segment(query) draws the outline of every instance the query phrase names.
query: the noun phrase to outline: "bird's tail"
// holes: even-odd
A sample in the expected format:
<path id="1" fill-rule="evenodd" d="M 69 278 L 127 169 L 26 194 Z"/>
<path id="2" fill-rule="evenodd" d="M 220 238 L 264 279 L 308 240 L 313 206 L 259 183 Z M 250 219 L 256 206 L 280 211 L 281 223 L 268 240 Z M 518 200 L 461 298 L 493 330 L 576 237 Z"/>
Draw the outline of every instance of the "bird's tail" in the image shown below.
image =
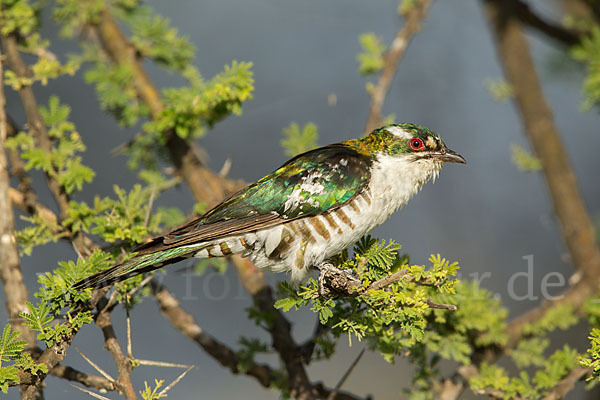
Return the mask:
<path id="1" fill-rule="evenodd" d="M 114 284 L 143 273 L 151 271 L 182 260 L 191 257 L 206 245 L 198 245 L 196 246 L 190 246 L 174 248 L 137 256 L 127 261 L 95 274 L 80 281 L 74 284 L 74 288 L 78 290 L 89 288 L 100 288 Z"/>

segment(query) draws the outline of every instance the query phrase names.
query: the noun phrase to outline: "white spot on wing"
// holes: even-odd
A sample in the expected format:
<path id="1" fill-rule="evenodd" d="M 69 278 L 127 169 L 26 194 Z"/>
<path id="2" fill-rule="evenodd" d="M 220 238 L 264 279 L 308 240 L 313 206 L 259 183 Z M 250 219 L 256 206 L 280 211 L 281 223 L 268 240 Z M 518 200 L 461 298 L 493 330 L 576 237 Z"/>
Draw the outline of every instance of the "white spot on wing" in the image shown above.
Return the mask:
<path id="1" fill-rule="evenodd" d="M 322 176 L 321 171 L 315 171 L 301 178 L 301 183 L 289 196 L 284 205 L 284 212 L 295 209 L 302 203 L 307 203 L 318 208 L 319 204 L 313 196 L 323 193 L 325 188 L 323 184 L 319 180 Z"/>

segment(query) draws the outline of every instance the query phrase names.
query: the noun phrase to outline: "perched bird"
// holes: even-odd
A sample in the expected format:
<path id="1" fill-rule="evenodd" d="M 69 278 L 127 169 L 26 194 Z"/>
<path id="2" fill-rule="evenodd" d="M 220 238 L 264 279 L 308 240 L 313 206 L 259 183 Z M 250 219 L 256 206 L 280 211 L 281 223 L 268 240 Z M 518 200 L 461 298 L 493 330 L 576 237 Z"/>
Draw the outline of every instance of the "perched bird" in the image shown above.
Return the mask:
<path id="1" fill-rule="evenodd" d="M 385 126 L 360 139 L 349 140 L 315 149 L 294 157 L 272 173 L 239 191 L 200 217 L 164 236 L 157 237 L 134 249 L 136 255 L 131 259 L 76 283 L 75 288 L 95 288 L 108 285 L 190 257 L 205 258 L 238 254 L 249 257 L 256 266 L 276 272 L 290 272 L 292 281 L 303 280 L 310 272 L 310 268 L 322 265 L 324 261 L 355 243 L 358 239 L 386 220 L 394 211 L 405 204 L 431 178 L 436 178 L 445 162 L 466 163 L 462 156 L 447 148 L 443 141 L 435 132 L 416 124 L 403 123 Z"/>

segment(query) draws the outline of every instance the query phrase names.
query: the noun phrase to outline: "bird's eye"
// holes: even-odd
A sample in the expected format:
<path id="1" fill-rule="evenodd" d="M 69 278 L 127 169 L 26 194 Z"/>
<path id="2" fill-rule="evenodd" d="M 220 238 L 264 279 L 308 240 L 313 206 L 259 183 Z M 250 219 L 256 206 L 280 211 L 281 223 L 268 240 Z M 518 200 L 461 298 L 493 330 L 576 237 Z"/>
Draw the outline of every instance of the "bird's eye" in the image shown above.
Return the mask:
<path id="1" fill-rule="evenodd" d="M 413 138 L 415 139 L 411 139 L 409 144 L 410 144 L 411 149 L 415 150 L 416 151 L 422 150 L 425 147 L 424 144 L 423 140 L 419 138 Z"/>

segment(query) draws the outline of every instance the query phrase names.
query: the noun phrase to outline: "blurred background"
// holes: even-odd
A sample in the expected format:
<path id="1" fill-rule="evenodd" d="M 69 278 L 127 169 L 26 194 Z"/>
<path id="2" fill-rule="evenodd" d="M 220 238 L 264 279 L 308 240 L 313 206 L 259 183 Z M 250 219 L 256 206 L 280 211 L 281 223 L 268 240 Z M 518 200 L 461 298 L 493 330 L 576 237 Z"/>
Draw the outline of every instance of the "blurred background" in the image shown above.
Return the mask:
<path id="1" fill-rule="evenodd" d="M 460 263 L 460 278 L 481 280 L 481 285 L 498 295 L 514 316 L 537 305 L 542 297 L 541 281 L 548 272 L 559 272 L 567 281 L 572 271 L 541 175 L 523 172 L 512 162 L 511 144 L 527 145 L 518 116 L 510 101 L 496 102 L 485 87 L 486 80 L 503 77 L 480 1 L 435 1 L 421 33 L 417 35 L 400 64 L 383 109 L 383 115 L 395 114 L 395 121 L 420 123 L 438 132 L 450 148 L 464 155 L 469 164 L 446 166 L 436 184 L 427 184 L 420 194 L 373 233 L 377 237 L 395 239 L 411 257 L 411 263 L 423 264 L 433 252 Z M 373 31 L 388 45 L 402 22 L 396 12 L 398 0 L 361 1 L 357 0 L 302 1 L 276 0 L 162 1 L 152 0 L 147 3 L 172 22 L 197 48 L 195 65 L 209 78 L 233 60 L 252 62 L 255 82 L 254 98 L 243 105 L 243 114 L 217 123 L 201 142 L 212 169 L 219 171 L 228 157 L 233 162 L 229 176 L 251 182 L 274 170 L 287 159 L 280 145 L 282 130 L 292 122 L 313 122 L 318 126 L 321 146 L 362 135 L 370 100 L 358 70 L 359 34 Z M 552 106 L 590 214 L 600 216 L 600 188 L 598 177 L 600 138 L 600 118 L 596 110 L 581 112 L 582 71 L 548 40 L 531 34 L 530 41 L 547 98 Z M 170 398 L 230 398 L 265 399 L 278 397 L 245 376 L 233 376 L 163 320 L 153 299 L 146 299 L 132 315 L 133 351 L 137 358 L 198 365 L 190 374 L 169 393 Z M 42 105 L 54 93 L 72 108 L 71 117 L 87 146 L 83 162 L 98 172 L 93 183 L 86 186 L 78 199 L 90 201 L 96 196 L 112 195 L 114 185 L 129 189 L 137 181 L 136 174 L 127 169 L 125 156 L 111 156 L 112 150 L 138 133 L 139 127 L 124 129 L 99 110 L 96 94 L 79 73 L 75 79 L 63 78 L 35 90 Z M 223 275 L 211 271 L 199 277 L 184 277 L 185 262 L 169 268 L 164 282 L 205 330 L 236 349 L 239 336 L 267 338 L 266 334 L 246 319 L 245 309 L 252 304 L 232 268 Z M 377 399 L 401 398 L 400 390 L 411 382 L 407 364 L 399 358 L 394 366 L 385 362 L 379 355 L 367 353 L 343 388 L 360 395 L 373 394 Z M 333 387 L 365 344 L 352 340 L 352 346 L 342 337 L 335 358 L 309 366 L 309 377 Z M 33 256 L 21 259 L 28 288 L 35 288 L 36 275 L 55 268 L 58 260 L 74 260 L 77 256 L 69 246 L 62 243 L 35 248 Z M 73 343 L 110 372 L 115 367 L 98 329 L 86 326 Z M 141 366 L 133 371 L 134 386 L 139 389 L 158 378 L 169 382 L 181 371 Z M 176 206 L 189 213 L 195 202 L 184 184 L 157 198 L 155 205 Z M 287 313 L 294 323 L 294 336 L 299 342 L 309 337 L 316 323 L 313 312 L 299 311 Z M 85 396 L 63 381 L 49 376 L 45 398 L 77 399 Z M 52 50 L 58 54 L 79 50 L 76 41 L 60 39 L 49 15 L 42 31 L 52 42 Z M 183 84 L 182 79 L 147 63 L 148 72 L 159 88 Z M 541 14 L 556 18 L 560 13 L 554 0 L 530 2 Z M 16 93 L 8 91 L 8 113 L 21 122 L 24 114 Z M 90 366 L 72 349 L 65 363 L 93 374 Z M 521 301 L 510 295 L 511 275 L 527 271 L 530 256 L 534 258 L 531 280 L 523 276 L 513 280 L 512 293 L 529 298 Z M 118 337 L 125 338 L 125 312 L 121 308 L 112 315 Z M 38 188 L 42 202 L 53 204 L 48 194 Z M 586 331 L 581 328 L 581 351 L 585 348 Z M 275 282 L 285 277 L 269 274 L 268 279 Z M 560 292 L 563 287 L 549 288 L 551 296 Z M 0 307 L 0 319 L 6 319 L 5 307 Z M 12 391 L 7 398 L 18 399 L 18 392 Z M 576 390 L 570 398 L 582 398 Z"/>

